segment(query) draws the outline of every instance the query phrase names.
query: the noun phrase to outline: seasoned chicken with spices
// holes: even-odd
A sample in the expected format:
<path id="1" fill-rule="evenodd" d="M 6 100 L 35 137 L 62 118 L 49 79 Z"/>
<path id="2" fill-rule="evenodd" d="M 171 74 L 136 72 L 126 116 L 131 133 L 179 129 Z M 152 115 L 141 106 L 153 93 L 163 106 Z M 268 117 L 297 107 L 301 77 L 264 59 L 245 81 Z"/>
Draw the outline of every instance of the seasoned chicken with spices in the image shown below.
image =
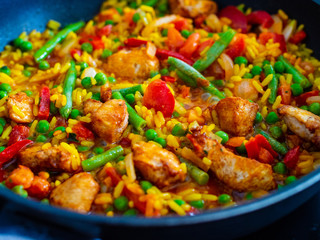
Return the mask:
<path id="1" fill-rule="evenodd" d="M 27 94 L 23 92 L 22 92 L 17 93 L 17 94 L 9 96 L 7 103 L 7 107 L 9 112 L 9 117 L 14 121 L 18 123 L 29 123 L 33 121 L 34 120 L 33 109 L 33 99 L 27 96 Z"/>

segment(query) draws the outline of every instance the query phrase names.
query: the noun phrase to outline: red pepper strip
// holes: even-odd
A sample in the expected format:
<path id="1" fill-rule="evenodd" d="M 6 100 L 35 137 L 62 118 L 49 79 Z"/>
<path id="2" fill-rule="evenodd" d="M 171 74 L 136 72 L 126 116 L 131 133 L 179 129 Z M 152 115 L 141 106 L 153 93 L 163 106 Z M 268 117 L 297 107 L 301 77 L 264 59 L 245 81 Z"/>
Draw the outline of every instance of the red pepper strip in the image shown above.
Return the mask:
<path id="1" fill-rule="evenodd" d="M 224 8 L 219 12 L 219 17 L 225 17 L 231 20 L 232 22 L 231 27 L 235 29 L 241 29 L 242 34 L 247 32 L 248 25 L 246 16 L 236 7 L 234 6 L 228 6 Z"/>
<path id="2" fill-rule="evenodd" d="M 245 147 L 247 151 L 248 157 L 252 159 L 258 159 L 259 155 L 260 148 L 259 147 L 257 142 L 255 138 L 251 138 L 245 145 Z"/>
<path id="3" fill-rule="evenodd" d="M 20 150 L 28 145 L 33 143 L 33 141 L 27 139 L 17 142 L 6 148 L 0 153 L 0 166 L 1 166 L 6 162 L 12 159 Z"/>
<path id="4" fill-rule="evenodd" d="M 0 182 L 4 181 L 5 179 L 5 177 L 6 171 L 2 169 L 0 169 Z"/>
<path id="5" fill-rule="evenodd" d="M 98 49 L 102 49 L 104 48 L 104 44 L 100 38 L 96 36 L 90 35 L 85 35 L 83 34 L 81 39 L 79 41 L 80 44 L 82 44 L 86 42 L 88 42 L 92 44 L 94 50 Z"/>
<path id="6" fill-rule="evenodd" d="M 172 22 L 174 25 L 176 30 L 177 29 L 179 31 L 185 30 L 189 28 L 189 24 L 187 19 L 183 18 L 182 19 L 176 20 Z"/>
<path id="7" fill-rule="evenodd" d="M 277 157 L 278 156 L 277 152 L 274 151 L 271 146 L 267 139 L 263 136 L 263 135 L 259 134 L 255 136 L 255 139 L 259 147 L 262 147 L 269 151 L 272 155 L 273 157 Z"/>
<path id="8" fill-rule="evenodd" d="M 108 25 L 107 25 L 99 29 L 97 27 L 96 31 L 96 35 L 101 38 L 103 36 L 107 36 L 111 33 L 112 29 L 112 25 L 110 24 Z"/>
<path id="9" fill-rule="evenodd" d="M 169 76 L 161 76 L 161 79 L 166 82 L 172 82 L 170 83 L 176 82 L 176 78 Z"/>
<path id="10" fill-rule="evenodd" d="M 199 33 L 194 33 L 190 35 L 182 47 L 178 52 L 187 58 L 191 58 L 194 52 L 197 50 L 199 43 L 201 37 Z"/>
<path id="11" fill-rule="evenodd" d="M 76 135 L 77 140 L 81 141 L 82 140 L 94 139 L 94 135 L 93 132 L 88 129 L 83 122 L 79 122 L 73 126 L 72 129 L 73 133 L 77 134 Z"/>
<path id="12" fill-rule="evenodd" d="M 193 135 L 189 134 L 186 135 L 186 136 L 190 141 L 191 142 L 196 153 L 201 153 L 202 155 L 203 151 L 203 148 L 198 142 Z"/>
<path id="13" fill-rule="evenodd" d="M 237 34 L 231 42 L 229 46 L 226 50 L 225 53 L 230 56 L 233 60 L 237 57 L 243 55 L 245 48 L 245 42 L 244 38 L 242 34 Z"/>
<path id="14" fill-rule="evenodd" d="M 265 28 L 268 28 L 272 26 L 274 22 L 274 21 L 270 15 L 270 14 L 265 11 L 259 10 L 260 11 L 255 11 L 248 15 L 247 18 L 249 24 L 258 24 Z"/>
<path id="15" fill-rule="evenodd" d="M 274 43 L 279 43 L 279 48 L 282 52 L 286 52 L 287 51 L 286 46 L 286 42 L 284 37 L 283 34 L 279 34 L 270 32 L 262 32 L 261 34 L 260 32 L 259 39 L 260 43 L 264 45 L 270 40 L 268 39 L 273 39 Z"/>
<path id="16" fill-rule="evenodd" d="M 301 43 L 306 37 L 307 36 L 305 32 L 302 30 L 297 32 L 289 39 L 289 41 L 290 43 L 297 44 Z"/>
<path id="17" fill-rule="evenodd" d="M 191 60 L 186 58 L 182 55 L 178 53 L 163 49 L 157 49 L 156 54 L 156 55 L 159 59 L 164 60 L 168 58 L 169 56 L 174 57 L 183 61 L 192 66 L 194 62 Z"/>
<path id="18" fill-rule="evenodd" d="M 27 139 L 29 135 L 29 127 L 21 125 L 15 125 L 10 134 L 9 139 L 7 146 L 9 146 L 17 142 Z"/>
<path id="19" fill-rule="evenodd" d="M 139 198 L 140 196 L 136 194 L 131 191 L 125 186 L 123 192 L 124 190 L 124 194 L 132 201 L 133 201 L 134 205 L 140 212 L 144 214 L 146 211 L 146 202 L 143 202 L 139 200 Z M 110 176 L 113 184 L 115 186 L 122 180 L 120 175 L 116 172 L 115 168 L 111 167 L 108 167 L 106 170 L 107 175 Z"/>
<path id="20" fill-rule="evenodd" d="M 278 90 L 278 95 L 280 95 L 282 100 L 281 103 L 285 105 L 289 105 L 291 102 L 291 93 L 292 95 L 291 89 L 289 84 L 283 84 L 285 85 L 281 85 Z"/>
<path id="21" fill-rule="evenodd" d="M 291 169 L 295 168 L 297 164 L 299 157 L 300 153 L 299 149 L 300 151 L 300 146 L 298 146 L 294 148 L 290 150 L 289 150 L 285 156 L 283 161 L 286 166 Z"/>
<path id="22" fill-rule="evenodd" d="M 295 98 L 295 100 L 298 107 L 299 105 L 299 107 L 303 105 L 306 105 L 306 99 L 308 99 L 310 97 L 315 96 L 319 96 L 320 91 L 316 90 L 315 90 L 313 91 L 312 91 L 302 94 Z"/>
<path id="23" fill-rule="evenodd" d="M 138 47 L 142 45 L 146 45 L 148 41 L 135 38 L 129 38 L 124 41 L 125 46 L 130 47 Z"/>
<path id="24" fill-rule="evenodd" d="M 265 148 L 261 147 L 260 149 L 258 158 L 260 162 L 267 164 L 272 164 L 274 162 L 274 158 L 271 153 L 267 150 Z"/>
<path id="25" fill-rule="evenodd" d="M 40 94 L 40 100 L 39 107 L 38 118 L 41 120 L 47 120 L 49 116 L 50 110 L 50 89 L 46 86 L 45 86 L 41 89 Z"/>

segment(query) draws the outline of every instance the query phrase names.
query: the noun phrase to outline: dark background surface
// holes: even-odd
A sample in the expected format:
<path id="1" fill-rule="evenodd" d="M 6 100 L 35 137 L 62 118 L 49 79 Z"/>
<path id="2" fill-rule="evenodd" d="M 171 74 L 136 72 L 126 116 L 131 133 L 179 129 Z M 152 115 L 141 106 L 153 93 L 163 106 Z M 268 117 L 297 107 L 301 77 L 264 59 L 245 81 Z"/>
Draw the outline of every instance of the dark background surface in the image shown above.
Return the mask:
<path id="1" fill-rule="evenodd" d="M 97 0 L 84 1 L 76 0 L 28 0 L 24 1 L 18 0 L 0 0 L 0 51 L 12 39 L 16 38 L 22 31 L 30 31 L 34 28 L 41 32 L 49 19 L 57 20 L 65 25 L 69 23 L 77 21 L 81 19 L 86 20 L 90 19 L 94 14 L 98 12 L 101 1 Z M 244 239 L 320 239 L 320 194 L 318 194 L 302 206 L 292 213 L 271 225 L 251 235 L 241 238 Z M 47 216 L 39 216 L 45 221 L 40 221 L 29 216 L 21 215 L 6 206 L 0 198 L 0 239 L 87 239 L 82 235 L 67 228 L 58 227 L 54 224 L 49 224 L 45 220 Z M 315 50 L 315 55 L 320 57 L 319 28 L 320 11 L 318 6 L 314 3 L 310 1 L 292 1 L 274 0 L 262 1 L 250 0 L 248 1 L 218 1 L 220 6 L 224 6 L 230 3 L 237 4 L 244 2 L 254 9 L 263 9 L 268 11 L 274 13 L 280 8 L 285 10 L 288 15 L 297 19 L 300 23 L 304 23 L 308 34 L 307 43 L 311 48 Z M 119 235 L 119 239 L 126 238 L 134 238 L 138 237 L 144 239 L 144 233 L 141 229 L 141 235 L 137 236 L 128 236 L 125 230 Z M 193 234 L 183 235 L 183 229 L 181 239 L 194 239 L 198 236 L 196 230 Z M 207 239 L 214 239 L 215 235 L 210 233 L 210 229 L 208 229 Z M 162 235 L 147 236 L 152 239 L 163 239 Z M 247 222 L 248 226 L 255 222 Z M 272 213 L 275 217 L 279 212 Z"/>

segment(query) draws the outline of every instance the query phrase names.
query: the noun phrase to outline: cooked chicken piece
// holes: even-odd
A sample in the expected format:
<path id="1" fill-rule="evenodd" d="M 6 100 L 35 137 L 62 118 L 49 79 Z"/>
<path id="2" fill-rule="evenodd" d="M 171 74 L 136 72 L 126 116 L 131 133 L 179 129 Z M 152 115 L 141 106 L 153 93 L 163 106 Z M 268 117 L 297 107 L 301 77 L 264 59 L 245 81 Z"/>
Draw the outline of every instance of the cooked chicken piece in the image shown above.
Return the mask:
<path id="1" fill-rule="evenodd" d="M 216 13 L 217 11 L 217 5 L 215 2 L 208 0 L 169 0 L 170 8 L 173 13 L 181 16 L 191 18 L 195 18 L 202 15 L 208 16 L 211 13 Z"/>
<path id="2" fill-rule="evenodd" d="M 6 180 L 6 186 L 9 188 L 13 188 L 13 187 L 18 185 L 22 185 L 25 190 L 31 186 L 34 179 L 34 175 L 32 171 L 27 167 L 20 165 L 19 166 L 19 167 L 13 170 L 10 174 Z"/>
<path id="3" fill-rule="evenodd" d="M 99 190 L 99 185 L 89 173 L 82 172 L 75 175 L 58 186 L 54 189 L 50 195 L 50 203 L 53 205 L 71 209 L 72 210 L 83 213 L 87 213 L 91 208 L 92 203 Z"/>
<path id="4" fill-rule="evenodd" d="M 33 99 L 27 96 L 27 94 L 23 92 L 19 92 L 19 93 L 9 96 L 7 103 L 7 107 L 9 111 L 9 118 L 18 123 L 28 123 L 32 122 L 34 118 L 33 111 Z"/>
<path id="5" fill-rule="evenodd" d="M 243 157 L 236 155 L 229 151 L 225 149 L 222 145 L 215 141 L 216 144 L 212 147 L 207 157 L 212 161 L 211 169 L 215 174 L 219 180 L 223 182 L 230 187 L 236 190 L 241 191 L 252 191 L 261 189 L 264 190 L 270 190 L 276 187 L 276 184 L 273 177 L 271 165 L 261 163 L 253 159 Z"/>
<path id="6" fill-rule="evenodd" d="M 144 80 L 150 77 L 150 71 L 159 71 L 159 62 L 156 57 L 152 58 L 148 56 L 146 52 L 146 48 L 139 49 L 135 48 L 130 50 L 124 49 L 114 54 L 109 57 L 107 63 L 102 66 L 108 74 L 114 73 L 116 77 L 122 78 L 135 79 L 140 79 Z"/>
<path id="7" fill-rule="evenodd" d="M 25 149 L 20 152 L 19 155 L 20 162 L 21 164 L 30 168 L 34 171 L 41 171 L 46 170 L 50 171 L 67 172 L 74 172 L 79 170 L 80 166 L 73 170 L 72 163 L 75 160 L 73 155 L 62 147 L 58 146 L 51 147 L 43 150 L 41 145 L 37 145 Z"/>
<path id="8" fill-rule="evenodd" d="M 104 85 L 102 86 L 101 87 L 100 93 L 102 102 L 105 102 L 111 99 L 112 93 L 112 92 L 111 88 Z"/>
<path id="9" fill-rule="evenodd" d="M 142 141 L 137 143 L 133 146 L 133 160 L 135 165 L 144 177 L 155 184 L 159 187 L 164 187 L 177 182 L 185 180 L 186 175 L 180 166 L 180 163 L 176 155 L 169 151 L 158 146 L 154 143 L 150 142 L 147 143 Z"/>
<path id="10" fill-rule="evenodd" d="M 87 100 L 84 105 L 84 110 L 85 114 L 90 113 L 93 115 L 91 116 L 92 122 L 92 128 L 100 137 L 104 139 L 109 143 L 113 143 L 118 141 L 121 137 L 123 132 L 126 128 L 128 124 L 128 114 L 126 105 L 124 100 L 112 99 L 100 105 L 98 101 L 91 100 Z"/>
<path id="11" fill-rule="evenodd" d="M 233 89 L 234 95 L 237 97 L 241 97 L 241 98 L 250 100 L 255 101 L 258 99 L 258 94 L 259 94 L 255 87 L 253 86 L 252 81 L 251 79 L 243 79 L 242 81 L 238 82 L 234 82 L 234 86 L 235 85 Z"/>
<path id="12" fill-rule="evenodd" d="M 279 114 L 283 119 L 290 130 L 300 137 L 315 144 L 317 148 L 320 148 L 320 117 L 308 111 L 288 105 L 283 105 L 277 109 Z"/>
<path id="13" fill-rule="evenodd" d="M 232 134 L 236 136 L 245 136 L 251 133 L 253 129 L 253 124 L 257 113 L 259 108 L 258 104 L 249 102 L 250 101 L 237 97 L 228 97 L 219 101 L 215 108 L 218 116 L 220 127 L 222 130 Z"/>

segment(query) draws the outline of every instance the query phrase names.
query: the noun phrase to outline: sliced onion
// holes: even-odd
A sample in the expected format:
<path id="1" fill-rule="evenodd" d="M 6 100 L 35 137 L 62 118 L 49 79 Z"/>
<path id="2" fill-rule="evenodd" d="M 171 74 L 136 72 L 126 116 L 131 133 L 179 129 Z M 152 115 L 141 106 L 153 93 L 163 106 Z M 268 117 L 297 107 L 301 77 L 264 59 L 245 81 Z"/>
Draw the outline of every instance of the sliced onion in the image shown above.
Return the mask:
<path id="1" fill-rule="evenodd" d="M 284 29 L 282 34 L 283 34 L 286 41 L 287 42 L 290 38 L 295 30 L 297 25 L 297 21 L 296 20 L 292 20 Z"/>
<path id="2" fill-rule="evenodd" d="M 320 96 L 312 96 L 306 99 L 307 106 L 308 105 L 309 105 L 313 103 L 320 103 Z"/>
<path id="3" fill-rule="evenodd" d="M 136 179 L 136 177 L 134 165 L 132 154 L 133 153 L 131 153 L 127 155 L 124 160 L 125 161 L 126 169 L 126 170 L 128 177 L 129 182 L 134 182 Z"/>
<path id="4" fill-rule="evenodd" d="M 156 50 L 157 50 L 155 45 L 150 42 L 147 43 L 146 53 L 150 58 L 154 58 L 156 54 Z"/>
<path id="5" fill-rule="evenodd" d="M 225 75 L 225 79 L 228 80 L 232 77 L 233 73 L 233 62 L 231 58 L 226 54 L 222 53 L 221 56 L 220 56 L 224 64 Z"/>

